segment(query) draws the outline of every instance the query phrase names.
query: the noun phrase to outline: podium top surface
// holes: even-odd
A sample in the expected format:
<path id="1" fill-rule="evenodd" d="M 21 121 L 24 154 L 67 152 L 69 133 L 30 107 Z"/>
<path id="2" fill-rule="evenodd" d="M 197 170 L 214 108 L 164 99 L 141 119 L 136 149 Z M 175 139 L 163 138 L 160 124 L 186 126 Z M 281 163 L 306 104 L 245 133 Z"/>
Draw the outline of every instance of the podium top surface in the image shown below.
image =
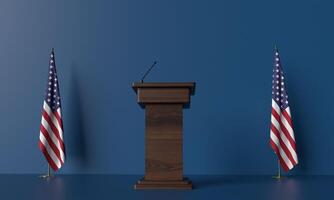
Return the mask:
<path id="1" fill-rule="evenodd" d="M 191 95 L 194 95 L 195 89 L 195 82 L 142 82 L 144 83 L 138 82 L 134 82 L 132 85 L 132 87 L 135 91 L 136 93 L 139 88 L 188 88 L 190 91 Z"/>

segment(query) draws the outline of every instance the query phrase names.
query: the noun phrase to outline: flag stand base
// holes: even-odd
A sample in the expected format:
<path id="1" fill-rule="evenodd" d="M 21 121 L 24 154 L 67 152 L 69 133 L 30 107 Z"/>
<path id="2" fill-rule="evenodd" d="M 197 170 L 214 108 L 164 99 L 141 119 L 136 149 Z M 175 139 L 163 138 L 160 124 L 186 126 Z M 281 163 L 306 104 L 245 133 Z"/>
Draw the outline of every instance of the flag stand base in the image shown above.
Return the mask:
<path id="1" fill-rule="evenodd" d="M 39 176 L 39 177 L 44 179 L 48 179 L 54 176 L 51 175 L 50 165 L 48 165 L 48 170 L 46 174 L 42 175 Z"/>
<path id="2" fill-rule="evenodd" d="M 277 175 L 272 177 L 273 179 L 280 180 L 285 177 L 281 176 L 280 163 L 279 159 L 277 163 L 278 164 L 277 167 L 278 167 L 277 170 L 278 168 Z"/>
<path id="3" fill-rule="evenodd" d="M 39 178 L 41 178 L 46 179 L 54 177 L 51 175 L 46 174 L 44 175 L 40 175 Z"/>
<path id="4" fill-rule="evenodd" d="M 280 180 L 286 177 L 278 175 L 276 176 L 272 176 L 273 179 Z"/>

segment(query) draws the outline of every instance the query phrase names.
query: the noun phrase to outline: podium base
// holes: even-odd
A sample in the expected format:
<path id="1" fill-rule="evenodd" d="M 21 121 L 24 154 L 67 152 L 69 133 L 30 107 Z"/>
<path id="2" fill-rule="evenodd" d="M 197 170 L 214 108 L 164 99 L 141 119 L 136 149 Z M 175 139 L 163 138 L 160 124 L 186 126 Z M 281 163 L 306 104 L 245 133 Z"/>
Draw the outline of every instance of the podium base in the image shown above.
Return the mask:
<path id="1" fill-rule="evenodd" d="M 134 189 L 174 189 L 192 189 L 192 183 L 186 178 L 182 179 L 184 180 L 176 181 L 159 181 L 145 180 L 144 178 L 140 180 L 134 185 Z"/>

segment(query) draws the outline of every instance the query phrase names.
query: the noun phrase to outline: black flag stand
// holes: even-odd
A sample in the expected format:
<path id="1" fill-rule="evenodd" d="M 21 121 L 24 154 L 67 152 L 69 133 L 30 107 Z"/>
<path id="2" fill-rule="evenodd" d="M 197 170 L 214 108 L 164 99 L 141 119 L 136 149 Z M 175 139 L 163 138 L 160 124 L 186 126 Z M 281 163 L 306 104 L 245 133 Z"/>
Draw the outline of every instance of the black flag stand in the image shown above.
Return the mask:
<path id="1" fill-rule="evenodd" d="M 46 174 L 40 176 L 40 178 L 44 178 L 47 179 L 52 177 L 51 173 L 50 164 L 48 164 L 48 169 Z"/>

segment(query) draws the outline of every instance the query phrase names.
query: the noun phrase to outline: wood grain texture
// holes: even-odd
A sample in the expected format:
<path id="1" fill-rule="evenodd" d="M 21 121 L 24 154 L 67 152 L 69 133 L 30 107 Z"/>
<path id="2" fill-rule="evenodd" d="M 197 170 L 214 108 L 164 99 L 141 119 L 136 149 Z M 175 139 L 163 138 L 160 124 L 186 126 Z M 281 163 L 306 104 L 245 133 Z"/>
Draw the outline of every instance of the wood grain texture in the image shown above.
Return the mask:
<path id="1" fill-rule="evenodd" d="M 134 186 L 134 189 L 192 189 L 192 182 L 185 178 L 185 179 L 178 181 L 150 181 L 143 179 L 139 180 Z"/>
<path id="2" fill-rule="evenodd" d="M 183 177 L 183 110 L 190 102 L 190 96 L 194 93 L 195 83 L 133 83 L 133 88 L 137 94 L 137 101 L 145 110 L 145 174 L 144 178 L 135 184 L 135 189 L 192 189 L 192 183 Z"/>
<path id="3" fill-rule="evenodd" d="M 142 88 L 138 89 L 138 97 L 137 101 L 140 103 L 176 103 L 187 104 L 190 100 L 190 90 L 186 88 Z"/>
<path id="4" fill-rule="evenodd" d="M 194 95 L 195 89 L 195 82 L 143 82 L 145 83 L 138 82 L 134 82 L 132 85 L 132 87 L 136 93 L 139 88 L 145 89 L 148 88 L 157 88 L 161 89 L 165 88 L 169 89 L 174 88 L 185 88 L 190 90 L 191 91 L 190 94 L 193 95 Z"/>
<path id="5" fill-rule="evenodd" d="M 145 172 L 146 170 L 145 180 L 183 180 L 182 172 L 183 168 L 182 155 L 182 140 L 183 142 L 182 133 L 182 104 L 146 104 L 146 145 Z"/>

